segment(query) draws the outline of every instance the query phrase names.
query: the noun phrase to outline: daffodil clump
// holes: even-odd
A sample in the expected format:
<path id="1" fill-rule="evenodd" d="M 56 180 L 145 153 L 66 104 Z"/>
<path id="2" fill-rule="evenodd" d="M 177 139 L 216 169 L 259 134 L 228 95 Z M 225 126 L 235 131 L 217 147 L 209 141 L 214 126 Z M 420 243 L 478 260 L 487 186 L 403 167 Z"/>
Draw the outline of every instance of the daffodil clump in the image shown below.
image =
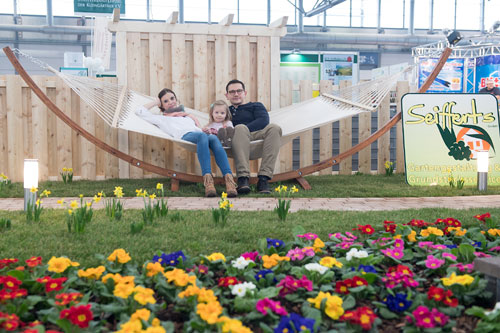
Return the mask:
<path id="1" fill-rule="evenodd" d="M 155 210 L 154 208 L 155 204 L 156 194 L 148 194 L 147 190 L 140 189 L 136 189 L 136 196 L 139 197 L 143 197 L 144 203 L 144 208 L 142 211 L 143 223 L 146 225 L 151 225 L 154 223 L 155 217 Z"/>
<path id="2" fill-rule="evenodd" d="M 291 200 L 289 199 L 293 193 L 295 193 L 299 191 L 295 185 L 290 188 L 284 185 L 279 185 L 281 186 L 276 187 L 274 192 L 278 194 L 278 201 L 277 205 L 274 210 L 277 214 L 280 220 L 285 221 L 289 212 L 291 204 Z"/>
<path id="3" fill-rule="evenodd" d="M 47 190 L 43 190 L 38 199 L 33 203 L 31 199 L 28 200 L 27 205 L 26 214 L 26 218 L 27 222 L 36 221 L 34 222 L 39 222 L 40 220 L 40 216 L 43 210 L 42 203 L 43 203 L 42 198 L 47 197 L 51 194 L 51 191 Z M 30 190 L 31 193 L 35 194 L 35 198 L 36 198 L 36 194 L 39 190 L 33 186 Z"/>
<path id="4" fill-rule="evenodd" d="M 62 171 L 60 174 L 62 178 L 64 184 L 71 183 L 72 183 L 73 179 L 73 169 L 71 168 L 62 167 Z"/>
<path id="5" fill-rule="evenodd" d="M 167 201 L 164 197 L 164 187 L 162 183 L 157 183 L 156 189 L 158 194 L 158 199 L 154 206 L 154 211 L 156 216 L 159 217 L 163 217 L 167 216 L 168 212 Z"/>
<path id="6" fill-rule="evenodd" d="M 1 174 L 0 172 L 0 190 L 1 190 L 5 187 L 10 185 L 11 184 L 11 180 L 2 172 Z"/>
<path id="7" fill-rule="evenodd" d="M 93 211 L 92 206 L 93 202 L 98 203 L 102 198 L 102 192 L 100 192 L 96 195 L 95 195 L 91 201 L 85 201 L 82 193 L 79 195 L 80 203 L 75 200 L 70 201 L 68 205 L 63 198 L 57 201 L 62 206 L 67 205 L 67 210 L 66 219 L 68 230 L 69 232 L 73 232 L 80 233 L 84 231 L 87 224 L 91 222 L 93 215 Z"/>
<path id="8" fill-rule="evenodd" d="M 115 186 L 114 193 L 115 197 L 111 198 L 105 198 L 105 211 L 107 216 L 112 220 L 120 220 L 123 215 L 123 205 L 120 200 L 123 196 L 123 188 L 119 186 Z M 98 195 L 99 196 L 106 197 L 102 190 Z"/>
<path id="9" fill-rule="evenodd" d="M 463 177 L 456 178 L 452 175 L 454 174 L 450 172 L 450 174 L 448 177 L 448 182 L 450 187 L 453 188 L 462 189 L 464 185 L 465 181 Z"/>
<path id="10" fill-rule="evenodd" d="M 386 176 L 391 176 L 394 172 L 394 166 L 393 162 L 389 161 L 386 161 L 384 164 Z"/>
<path id="11" fill-rule="evenodd" d="M 214 224 L 218 225 L 220 224 L 223 228 L 226 224 L 229 216 L 230 210 L 234 205 L 227 199 L 227 193 L 223 192 L 221 196 L 221 200 L 218 203 L 218 208 L 212 208 L 212 219 L 214 223 Z"/>

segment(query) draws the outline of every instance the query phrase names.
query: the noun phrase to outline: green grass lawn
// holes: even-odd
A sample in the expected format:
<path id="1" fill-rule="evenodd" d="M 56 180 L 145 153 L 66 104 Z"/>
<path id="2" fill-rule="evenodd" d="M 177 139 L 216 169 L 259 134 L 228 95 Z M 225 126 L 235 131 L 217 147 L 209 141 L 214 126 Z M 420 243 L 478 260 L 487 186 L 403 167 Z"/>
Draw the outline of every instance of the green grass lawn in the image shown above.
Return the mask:
<path id="1" fill-rule="evenodd" d="M 443 196 L 460 196 L 494 194 L 500 194 L 500 186 L 489 186 L 486 193 L 478 192 L 475 186 L 469 186 L 459 190 L 448 186 L 407 186 L 404 174 L 394 174 L 393 176 L 357 174 L 355 175 L 311 176 L 305 177 L 312 187 L 310 191 L 299 191 L 293 197 L 326 197 L 330 198 L 353 197 L 402 197 Z M 123 186 L 125 196 L 136 196 L 135 190 L 141 188 L 146 189 L 149 193 L 153 192 L 158 182 L 163 183 L 166 190 L 165 196 L 176 196 L 195 197 L 204 196 L 203 184 L 187 183 L 181 183 L 179 192 L 170 192 L 170 179 L 158 178 L 156 179 L 113 179 L 102 181 L 76 181 L 70 184 L 65 184 L 60 181 L 56 182 L 52 181 L 42 182 L 38 185 L 40 190 L 48 189 L 52 192 L 51 196 L 60 197 L 70 197 L 79 195 L 92 196 L 98 192 L 104 190 L 107 196 L 112 196 L 115 186 Z M 15 183 L 8 187 L 0 190 L 0 198 L 13 197 L 23 197 L 23 183 Z M 253 197 L 263 196 L 254 191 L 248 196 Z M 294 182 L 287 182 L 283 185 L 298 185 Z M 223 191 L 223 186 L 218 186 L 219 193 Z M 279 184 L 272 183 L 271 187 L 273 188 Z"/>
<path id="2" fill-rule="evenodd" d="M 487 212 L 483 209 L 464 210 L 434 209 L 364 212 L 330 211 L 302 211 L 290 214 L 286 222 L 279 221 L 275 212 L 243 212 L 231 211 L 228 223 L 225 227 L 218 227 L 213 224 L 210 211 L 170 211 L 167 217 L 137 234 L 130 234 L 130 223 L 142 220 L 140 210 L 126 210 L 121 221 L 110 222 L 102 210 L 95 211 L 94 218 L 82 234 L 69 234 L 65 222 L 65 210 L 44 210 L 39 223 L 27 223 L 24 213 L 0 211 L 0 217 L 12 219 L 12 227 L 7 230 L 0 230 L 0 258 L 14 257 L 23 260 L 33 256 L 42 256 L 45 262 L 52 256 L 66 256 L 86 266 L 99 264 L 95 254 L 109 255 L 115 248 L 123 248 L 130 253 L 135 262 L 141 264 L 150 259 L 157 251 L 170 252 L 180 250 L 191 256 L 216 252 L 221 252 L 228 256 L 237 256 L 243 252 L 256 250 L 258 239 L 268 237 L 289 241 L 293 239 L 292 229 L 297 226 L 302 226 L 306 232 L 312 232 L 318 234 L 322 240 L 327 240 L 329 233 L 349 231 L 358 224 L 371 224 L 378 230 L 382 229 L 383 221 L 390 220 L 403 224 L 413 219 L 422 219 L 428 222 L 433 222 L 438 218 L 454 217 L 460 220 L 466 228 L 478 224 L 473 215 Z M 169 217 L 178 213 L 183 217 L 184 222 L 172 222 Z M 500 208 L 488 210 L 494 218 L 500 215 Z"/>

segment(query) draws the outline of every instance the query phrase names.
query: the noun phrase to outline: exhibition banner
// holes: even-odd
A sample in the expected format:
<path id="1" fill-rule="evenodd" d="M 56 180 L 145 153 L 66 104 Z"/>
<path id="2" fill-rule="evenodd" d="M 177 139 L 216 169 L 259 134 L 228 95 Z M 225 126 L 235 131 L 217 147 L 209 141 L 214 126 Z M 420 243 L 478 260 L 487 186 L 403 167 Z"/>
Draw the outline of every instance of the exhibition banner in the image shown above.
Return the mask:
<path id="1" fill-rule="evenodd" d="M 476 57 L 476 88 L 475 92 L 479 92 L 481 89 L 486 87 L 486 78 L 493 78 L 495 81 L 495 86 L 500 88 L 500 55 L 488 55 L 490 56 Z"/>
<path id="2" fill-rule="evenodd" d="M 435 80 L 427 91 L 428 93 L 437 92 L 448 92 L 459 93 L 463 92 L 464 62 L 464 58 L 459 59 L 448 59 Z M 421 87 L 427 78 L 432 72 L 439 60 L 438 58 L 419 58 L 418 71 L 418 78 L 419 88 Z"/>
<path id="3" fill-rule="evenodd" d="M 326 54 L 322 56 L 322 71 L 321 80 L 331 80 L 334 85 L 338 85 L 340 81 L 346 80 L 348 81 L 352 81 L 353 75 L 353 63 L 356 62 L 357 55 L 351 54 Z"/>
<path id="4" fill-rule="evenodd" d="M 424 94 L 412 93 L 404 95 L 401 102 L 402 108 L 403 139 L 406 171 L 406 180 L 409 185 L 427 186 L 432 185 L 448 185 L 451 176 L 455 180 L 463 179 L 465 185 L 475 185 L 477 174 L 476 156 L 478 151 L 489 151 L 489 163 L 488 184 L 495 185 L 500 185 L 500 157 L 497 151 L 500 147 L 500 137 L 498 104 L 495 96 L 488 94 Z"/>

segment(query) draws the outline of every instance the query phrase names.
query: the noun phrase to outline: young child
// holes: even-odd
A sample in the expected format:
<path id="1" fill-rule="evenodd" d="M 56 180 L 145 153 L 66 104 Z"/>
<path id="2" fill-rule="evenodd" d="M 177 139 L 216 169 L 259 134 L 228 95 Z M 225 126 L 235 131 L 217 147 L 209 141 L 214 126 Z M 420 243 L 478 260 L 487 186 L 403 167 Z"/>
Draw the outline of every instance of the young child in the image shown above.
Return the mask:
<path id="1" fill-rule="evenodd" d="M 210 123 L 203 128 L 204 133 L 217 135 L 223 146 L 226 147 L 231 148 L 232 139 L 234 134 L 234 127 L 231 121 L 231 114 L 227 105 L 224 100 L 218 100 L 210 105 L 209 117 Z"/>

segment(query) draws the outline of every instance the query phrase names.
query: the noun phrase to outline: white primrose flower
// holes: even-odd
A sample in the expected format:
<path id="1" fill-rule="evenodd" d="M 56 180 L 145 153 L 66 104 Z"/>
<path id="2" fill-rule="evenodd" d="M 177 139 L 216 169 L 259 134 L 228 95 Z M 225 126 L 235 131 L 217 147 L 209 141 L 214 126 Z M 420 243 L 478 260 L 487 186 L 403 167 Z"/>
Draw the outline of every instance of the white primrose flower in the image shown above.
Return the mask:
<path id="1" fill-rule="evenodd" d="M 356 248 L 353 248 L 347 252 L 346 255 L 346 260 L 349 261 L 354 257 L 357 258 L 364 258 L 368 257 L 368 255 L 367 251 L 361 250 L 361 251 Z"/>
<path id="2" fill-rule="evenodd" d="M 243 297 L 244 297 L 248 290 L 252 290 L 256 288 L 256 287 L 253 283 L 249 282 L 246 282 L 238 284 L 232 286 L 232 288 L 231 293 L 236 296 Z"/>
<path id="3" fill-rule="evenodd" d="M 241 256 L 235 260 L 231 261 L 232 266 L 238 269 L 243 269 L 247 267 L 251 261 L 252 260 L 247 260 L 243 257 Z"/>
<path id="4" fill-rule="evenodd" d="M 311 271 L 315 271 L 321 273 L 319 274 L 324 274 L 328 269 L 328 267 L 323 266 L 317 263 L 309 263 L 304 266 L 306 270 Z"/>

